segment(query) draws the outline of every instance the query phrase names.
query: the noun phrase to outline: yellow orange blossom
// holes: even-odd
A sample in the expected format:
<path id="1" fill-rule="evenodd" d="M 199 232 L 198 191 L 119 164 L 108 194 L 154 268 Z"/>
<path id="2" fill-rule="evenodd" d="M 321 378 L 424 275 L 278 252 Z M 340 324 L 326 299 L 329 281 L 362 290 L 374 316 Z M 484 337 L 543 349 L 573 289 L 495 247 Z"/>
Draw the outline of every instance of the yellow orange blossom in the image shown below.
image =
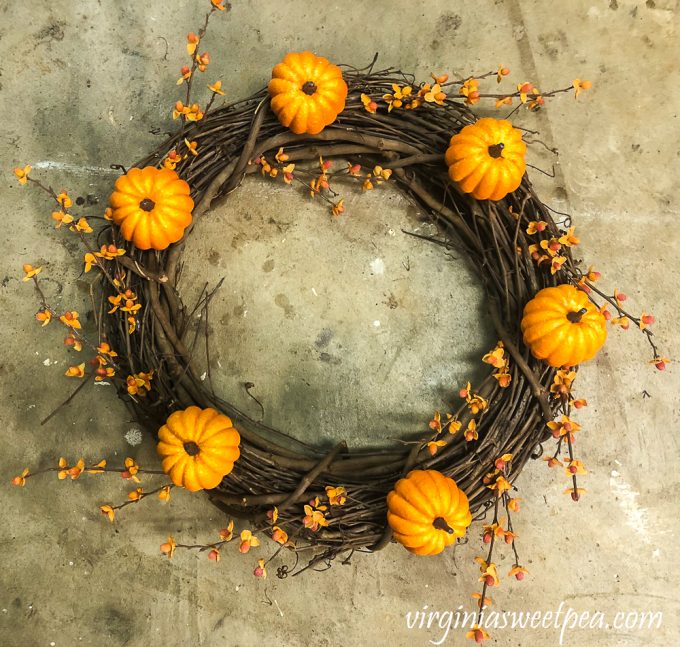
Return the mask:
<path id="1" fill-rule="evenodd" d="M 553 383 L 550 388 L 550 391 L 555 398 L 564 397 L 568 396 L 573 382 L 577 375 L 574 370 L 560 369 L 556 373 L 553 379 Z"/>
<path id="2" fill-rule="evenodd" d="M 671 362 L 671 358 L 656 356 L 654 359 L 649 361 L 650 364 L 654 364 L 656 368 L 660 371 L 664 371 L 667 364 Z"/>
<path id="3" fill-rule="evenodd" d="M 565 474 L 568 476 L 579 475 L 583 475 L 587 473 L 587 471 L 582 461 L 574 459 L 568 461 L 568 463 L 565 467 Z"/>
<path id="4" fill-rule="evenodd" d="M 587 80 L 582 80 L 577 78 L 573 80 L 572 85 L 574 89 L 574 98 L 577 99 L 581 92 L 588 90 L 592 87 L 592 83 Z"/>
<path id="5" fill-rule="evenodd" d="M 580 239 L 574 235 L 575 227 L 569 227 L 567 233 L 563 234 L 558 240 L 561 244 L 570 247 L 578 245 L 580 243 Z"/>
<path id="6" fill-rule="evenodd" d="M 21 168 L 17 167 L 13 171 L 18 180 L 21 185 L 25 185 L 28 181 L 29 174 L 33 168 L 29 165 L 24 166 L 26 167 Z"/>
<path id="7" fill-rule="evenodd" d="M 429 441 L 427 444 L 428 452 L 433 456 L 438 452 L 440 447 L 446 446 L 446 441 L 442 440 L 438 441 Z"/>
<path id="8" fill-rule="evenodd" d="M 640 317 L 638 326 L 639 325 L 640 330 L 644 330 L 655 322 L 655 318 L 652 314 L 646 313 L 643 311 Z"/>
<path id="9" fill-rule="evenodd" d="M 498 497 L 502 496 L 505 492 L 509 491 L 512 487 L 508 480 L 503 476 L 498 476 L 493 484 L 487 485 L 488 488 L 495 491 Z"/>
<path id="10" fill-rule="evenodd" d="M 58 318 L 64 324 L 72 328 L 77 329 L 81 329 L 81 324 L 79 320 L 79 315 L 77 311 L 68 311 Z"/>
<path id="11" fill-rule="evenodd" d="M 532 235 L 538 232 L 542 232 L 547 228 L 548 224 L 547 222 L 541 220 L 541 221 L 530 221 L 526 230 L 527 234 Z"/>
<path id="12" fill-rule="evenodd" d="M 292 183 L 294 176 L 293 172 L 295 168 L 295 163 L 290 163 L 283 167 L 282 170 L 284 182 L 288 184 Z"/>
<path id="13" fill-rule="evenodd" d="M 273 526 L 272 531 L 272 540 L 279 544 L 284 545 L 288 540 L 288 534 L 282 529 L 278 526 Z"/>
<path id="14" fill-rule="evenodd" d="M 30 473 L 28 468 L 25 468 L 20 475 L 16 476 L 12 479 L 11 484 L 15 486 L 21 487 L 25 486 L 26 479 Z"/>
<path id="15" fill-rule="evenodd" d="M 363 92 L 361 95 L 361 100 L 365 110 L 370 113 L 376 113 L 378 108 L 378 104 L 367 95 Z"/>
<path id="16" fill-rule="evenodd" d="M 562 265 L 567 261 L 567 258 L 563 256 L 556 256 L 551 261 L 550 273 L 551 272 L 552 276 L 562 269 Z"/>
<path id="17" fill-rule="evenodd" d="M 488 402 L 480 395 L 476 393 L 472 394 L 468 393 L 466 400 L 469 408 L 472 414 L 475 415 L 488 408 Z"/>
<path id="18" fill-rule="evenodd" d="M 505 351 L 502 343 L 499 343 L 493 350 L 487 353 L 483 356 L 482 361 L 498 369 L 506 367 Z"/>
<path id="19" fill-rule="evenodd" d="M 104 473 L 107 462 L 105 459 L 104 459 L 99 462 L 92 468 L 91 468 L 86 471 L 90 474 L 99 474 Z"/>
<path id="20" fill-rule="evenodd" d="M 210 56 L 208 52 L 204 52 L 204 53 L 196 56 L 195 58 L 199 71 L 204 72 L 207 68 L 210 62 Z"/>
<path id="21" fill-rule="evenodd" d="M 83 378 L 86 375 L 84 370 L 85 366 L 84 362 L 76 366 L 72 366 L 68 368 L 64 375 L 71 377 Z"/>
<path id="22" fill-rule="evenodd" d="M 410 99 L 412 88 L 411 86 L 404 86 L 402 87 L 397 84 L 392 84 L 393 94 L 384 94 L 383 98 L 388 104 L 388 112 L 391 112 L 393 108 L 399 108 L 403 106 L 405 101 Z"/>
<path id="23" fill-rule="evenodd" d="M 79 353 L 82 349 L 82 344 L 80 340 L 71 332 L 64 340 L 64 344 L 72 348 Z"/>
<path id="24" fill-rule="evenodd" d="M 428 91 L 424 93 L 423 97 L 426 102 L 431 103 L 435 103 L 439 105 L 444 105 L 444 101 L 447 95 L 442 91 L 439 83 L 435 83 Z"/>
<path id="25" fill-rule="evenodd" d="M 91 233 L 94 231 L 85 217 L 81 217 L 75 224 L 70 227 L 70 231 L 81 233 Z"/>
<path id="26" fill-rule="evenodd" d="M 275 155 L 275 160 L 279 163 L 283 163 L 289 160 L 289 157 L 285 152 L 283 147 L 280 147 Z"/>
<path id="27" fill-rule="evenodd" d="M 52 217 L 56 222 L 55 228 L 58 229 L 65 224 L 71 224 L 74 220 L 73 216 L 63 211 L 52 211 Z"/>
<path id="28" fill-rule="evenodd" d="M 581 495 L 587 493 L 587 489 L 578 487 L 576 488 L 571 487 L 566 489 L 562 492 L 565 494 L 569 494 L 574 501 L 578 501 L 580 499 Z"/>
<path id="29" fill-rule="evenodd" d="M 197 47 L 200 40 L 198 36 L 194 32 L 190 32 L 187 36 L 187 52 L 191 57 L 195 52 Z"/>
<path id="30" fill-rule="evenodd" d="M 520 99 L 521 103 L 526 103 L 529 94 L 534 90 L 534 86 L 529 82 L 525 82 L 517 85 L 517 89 L 520 95 Z"/>
<path id="31" fill-rule="evenodd" d="M 186 138 L 185 137 L 184 142 L 189 152 L 192 156 L 198 156 L 198 142 L 196 141 L 190 141 Z"/>
<path id="32" fill-rule="evenodd" d="M 181 77 L 177 80 L 176 85 L 181 85 L 191 77 L 192 73 L 190 67 L 186 66 L 183 66 L 180 71 Z"/>
<path id="33" fill-rule="evenodd" d="M 95 381 L 99 382 L 112 377 L 115 376 L 115 370 L 111 367 L 101 367 L 95 370 Z"/>
<path id="34" fill-rule="evenodd" d="M 454 434 L 458 432 L 461 428 L 462 424 L 459 420 L 455 419 L 450 419 L 450 420 L 448 424 L 448 431 L 450 434 Z"/>
<path id="35" fill-rule="evenodd" d="M 513 576 L 519 581 L 523 580 L 525 576 L 529 573 L 527 569 L 515 563 L 508 573 L 509 577 Z"/>
<path id="36" fill-rule="evenodd" d="M 560 421 L 552 421 L 547 423 L 548 428 L 551 430 L 553 437 L 558 438 L 569 435 L 573 441 L 573 434 L 581 430 L 581 426 L 566 415 L 562 415 Z"/>
<path id="37" fill-rule="evenodd" d="M 499 386 L 502 388 L 506 388 L 510 385 L 512 378 L 511 374 L 507 372 L 496 372 L 493 376 L 497 381 Z"/>
<path id="38" fill-rule="evenodd" d="M 610 322 L 613 325 L 620 326 L 624 330 L 628 330 L 630 326 L 630 320 L 625 316 L 620 316 L 611 319 Z"/>
<path id="39" fill-rule="evenodd" d="M 325 517 L 322 511 L 318 509 L 314 510 L 309 504 L 304 506 L 305 515 L 303 518 L 303 526 L 315 532 L 321 527 L 327 526 L 328 522 Z"/>
<path id="40" fill-rule="evenodd" d="M 107 245 L 102 245 L 99 251 L 94 253 L 96 257 L 105 259 L 106 260 L 112 260 L 117 257 L 124 255 L 127 251 L 125 249 L 119 248 L 116 245 L 111 244 Z"/>
<path id="41" fill-rule="evenodd" d="M 473 105 L 479 102 L 480 98 L 478 87 L 478 79 L 471 78 L 464 82 L 459 90 L 459 94 L 465 97 L 465 104 L 469 105 Z"/>
<path id="42" fill-rule="evenodd" d="M 508 510 L 514 512 L 518 512 L 520 508 L 520 503 L 521 499 L 517 498 L 509 498 L 507 502 L 507 506 Z"/>
<path id="43" fill-rule="evenodd" d="M 100 511 L 108 518 L 111 523 L 113 523 L 115 519 L 115 511 L 112 506 L 107 504 L 108 505 L 103 505 L 99 507 Z"/>
<path id="44" fill-rule="evenodd" d="M 258 566 L 254 569 L 253 574 L 258 577 L 266 578 L 267 574 L 265 564 L 265 560 L 261 558 L 258 561 Z"/>
<path id="45" fill-rule="evenodd" d="M 498 586 L 500 582 L 497 571 L 496 563 L 489 563 L 486 568 L 481 574 L 478 581 L 483 582 L 489 587 Z"/>
<path id="46" fill-rule="evenodd" d="M 69 465 L 64 457 L 60 457 L 58 461 L 58 466 L 60 469 L 57 475 L 59 480 L 65 480 L 68 476 Z"/>
<path id="47" fill-rule="evenodd" d="M 154 371 L 152 370 L 148 373 L 141 372 L 133 375 L 128 376 L 126 382 L 127 386 L 127 390 L 130 395 L 134 395 L 145 396 L 147 392 L 151 390 L 151 381 L 153 378 Z"/>
<path id="48" fill-rule="evenodd" d="M 35 267 L 29 264 L 24 264 L 22 269 L 25 275 L 22 280 L 25 282 L 30 280 L 37 276 L 42 271 L 42 267 Z"/>
<path id="49" fill-rule="evenodd" d="M 253 535 L 251 531 L 245 528 L 240 534 L 241 542 L 239 546 L 239 551 L 244 554 L 248 552 L 252 547 L 256 547 L 260 545 L 259 539 Z"/>
<path id="50" fill-rule="evenodd" d="M 140 500 L 144 494 L 143 490 L 144 489 L 140 487 L 128 493 L 128 500 L 136 502 Z"/>
<path id="51" fill-rule="evenodd" d="M 480 643 L 490 638 L 489 634 L 482 628 L 478 624 L 474 624 L 470 630 L 466 634 L 466 638 L 473 640 L 478 643 Z"/>
<path id="52" fill-rule="evenodd" d="M 161 553 L 168 556 L 168 558 L 173 558 L 176 548 L 176 543 L 174 540 L 173 536 L 168 536 L 167 542 L 160 545 L 160 549 Z"/>
<path id="53" fill-rule="evenodd" d="M 326 494 L 329 500 L 329 505 L 335 505 L 342 506 L 346 501 L 346 491 L 345 487 L 341 486 L 334 487 L 326 486 L 325 488 Z"/>
<path id="54" fill-rule="evenodd" d="M 41 322 L 43 327 L 49 324 L 52 318 L 52 311 L 45 309 L 41 309 L 35 316 L 37 321 Z"/>
<path id="55" fill-rule="evenodd" d="M 501 82 L 503 77 L 509 75 L 510 73 L 510 69 L 506 67 L 501 64 L 498 68 L 497 73 L 497 83 Z"/>
<path id="56" fill-rule="evenodd" d="M 111 349 L 110 345 L 106 342 L 102 342 L 97 348 L 97 350 L 100 354 L 109 356 L 110 357 L 115 357 L 119 355 Z"/>
<path id="57" fill-rule="evenodd" d="M 473 418 L 469 423 L 464 433 L 465 440 L 468 442 L 472 442 L 474 440 L 478 440 L 479 436 L 478 437 L 477 424 Z"/>
<path id="58" fill-rule="evenodd" d="M 226 528 L 220 530 L 219 534 L 221 541 L 228 542 L 232 540 L 233 538 L 234 521 L 230 520 Z"/>
<path id="59" fill-rule="evenodd" d="M 62 209 L 66 209 L 70 208 L 73 204 L 72 200 L 68 195 L 66 191 L 61 191 L 56 197 L 56 201 L 61 205 Z"/>
<path id="60" fill-rule="evenodd" d="M 223 96 L 226 94 L 225 93 L 222 89 L 222 81 L 218 80 L 213 83 L 214 84 L 209 84 L 208 87 L 211 91 L 212 92 L 217 95 Z"/>
<path id="61" fill-rule="evenodd" d="M 538 88 L 534 87 L 533 92 L 534 95 L 528 105 L 528 108 L 533 111 L 537 110 L 544 105 L 545 102 L 543 96 L 541 96 Z"/>
<path id="62" fill-rule="evenodd" d="M 601 273 L 595 270 L 594 270 L 593 266 L 590 266 L 585 276 L 586 279 L 591 282 L 595 282 L 601 278 Z"/>

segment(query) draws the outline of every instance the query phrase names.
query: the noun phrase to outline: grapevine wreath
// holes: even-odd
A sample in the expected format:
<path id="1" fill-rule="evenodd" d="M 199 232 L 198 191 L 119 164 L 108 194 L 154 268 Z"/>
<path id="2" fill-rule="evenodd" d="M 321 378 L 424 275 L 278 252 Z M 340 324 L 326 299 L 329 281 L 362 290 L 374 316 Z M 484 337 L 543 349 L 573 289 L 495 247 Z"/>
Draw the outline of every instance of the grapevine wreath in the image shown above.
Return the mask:
<path id="1" fill-rule="evenodd" d="M 624 309 L 624 293 L 609 295 L 597 287 L 598 271 L 582 269 L 571 251 L 579 242 L 568 214 L 558 220 L 536 194 L 525 172 L 526 134 L 507 119 L 479 118 L 469 109 L 484 97 L 493 99 L 499 109 L 512 104 L 535 111 L 555 94 L 588 90 L 590 83 L 577 79 L 566 88 L 542 94 L 529 82 L 506 94 L 483 94 L 478 80 L 496 75 L 499 84 L 510 71 L 502 66 L 489 74 L 449 82 L 445 74 L 423 83 L 398 70 L 338 66 L 310 52 L 290 53 L 273 69 L 269 85 L 247 99 L 219 107 L 213 105 L 224 93 L 221 82 L 210 83 L 211 99 L 205 108 L 192 101 L 194 85 L 210 64 L 210 56 L 199 49 L 211 16 L 226 5 L 214 0 L 202 29 L 186 38 L 191 65 L 183 68 L 178 84 L 186 87 L 186 98 L 175 105 L 172 116 L 181 123 L 177 133 L 129 169 L 122 167 L 111 196 L 104 226 L 95 234 L 86 217 L 73 216 L 73 200 L 30 177 L 31 167 L 14 170 L 21 184 L 31 182 L 48 192 L 59 207 L 51 216 L 79 237 L 86 247 L 84 271 L 98 270 L 102 294 L 96 342 L 85 337 L 76 311 L 59 314 L 48 302 L 38 276 L 42 268 L 24 265 L 25 279 L 34 281 L 43 304 L 36 316 L 44 325 L 57 318 L 68 330 L 67 345 L 77 350 L 87 344 L 94 352 L 94 369 L 88 376 L 84 363 L 69 368 L 67 376 L 113 382 L 135 418 L 157 437 L 162 470 L 144 470 L 130 457 L 121 468 L 61 460 L 55 470 L 62 479 L 113 470 L 136 482 L 143 473 L 167 474 L 172 482 L 150 491 L 138 486 L 124 504 L 99 506 L 112 522 L 118 509 L 155 493 L 165 500 L 173 487 L 207 491 L 210 500 L 230 517 L 246 520 L 239 547 L 243 553 L 258 545 L 258 532 L 296 553 L 295 567 L 280 566 L 278 576 L 327 567 L 339 555 L 345 560 L 355 551 L 377 552 L 394 539 L 416 554 L 436 554 L 465 534 L 473 518 L 494 517 L 481 533 L 489 555 L 479 559 L 483 585 L 478 608 L 487 606 L 486 589 L 499 583 L 492 554 L 495 541 L 510 543 L 515 559 L 509 574 L 522 579 L 526 573 L 516 553 L 511 515 L 520 508 L 512 484 L 529 459 L 541 457 L 548 438 L 557 442 L 545 460 L 566 470 L 571 498 L 578 502 L 582 492 L 575 479 L 586 470 L 573 451 L 578 424 L 570 416 L 586 402 L 571 393 L 578 365 L 594 356 L 606 339 L 606 321 L 624 328 L 636 324 L 650 341 L 657 369 L 665 366 L 649 331 L 652 315 L 633 316 Z M 200 336 L 210 371 L 209 305 L 220 286 L 204 290 L 198 302 L 186 305 L 179 290 L 184 245 L 198 219 L 211 218 L 211 209 L 228 198 L 251 173 L 296 185 L 327 204 L 335 218 L 346 210 L 334 187 L 352 181 L 366 190 L 391 182 L 435 224 L 439 234 L 422 242 L 460 251 L 480 279 L 499 344 L 482 358 L 491 370 L 481 383 L 461 389 L 459 410 L 434 415 L 421 438 L 378 449 L 310 446 L 245 414 L 216 393 L 194 364 Z M 205 549 L 213 560 L 234 534 L 232 521 L 216 541 L 188 547 L 169 537 L 160 550 L 171 557 L 178 547 Z M 36 473 L 26 470 L 13 481 L 19 486 Z M 255 575 L 266 575 L 265 560 L 260 560 Z M 483 628 L 469 637 L 484 639 Z"/>

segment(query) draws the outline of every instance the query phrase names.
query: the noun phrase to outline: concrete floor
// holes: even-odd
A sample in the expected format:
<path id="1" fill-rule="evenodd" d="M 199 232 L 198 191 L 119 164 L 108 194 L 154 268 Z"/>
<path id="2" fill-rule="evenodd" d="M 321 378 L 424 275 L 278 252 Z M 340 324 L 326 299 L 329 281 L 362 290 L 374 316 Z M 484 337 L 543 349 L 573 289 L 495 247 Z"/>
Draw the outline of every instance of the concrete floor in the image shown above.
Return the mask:
<path id="1" fill-rule="evenodd" d="M 265 3 L 242 0 L 226 18 L 219 15 L 208 38 L 214 78 L 221 77 L 232 100 L 260 87 L 284 51 L 312 48 L 339 62 L 363 65 L 379 50 L 383 61 L 426 76 L 433 71 L 464 75 L 507 64 L 518 82 L 529 78 L 545 91 L 578 77 L 592 79 L 595 87 L 576 106 L 571 96 L 551 101 L 544 112 L 516 119 L 560 151 L 555 180 L 529 171 L 546 202 L 574 214 L 585 260 L 596 263 L 607 285 L 626 290 L 635 309 L 654 312 L 658 342 L 669 357 L 679 357 L 672 272 L 677 270 L 677 179 L 679 169 L 680 5 L 676 0 L 569 2 L 506 0 L 310 4 L 296 0 Z M 293 192 L 251 182 L 198 233 L 191 246 L 207 260 L 185 269 L 186 291 L 230 273 L 236 278 L 221 300 L 220 389 L 241 398 L 240 382 L 254 381 L 272 420 L 308 438 L 337 434 L 357 442 L 374 442 L 417 426 L 474 365 L 489 333 L 456 333 L 475 321 L 481 297 L 462 262 L 438 263 L 440 254 L 397 233 L 403 225 L 420 226 L 414 209 L 385 187 L 369 196 L 348 195 L 349 213 L 336 222 Z M 186 542 L 209 540 L 225 521 L 203 496 L 176 493 L 171 504 L 128 508 L 114 527 L 103 521 L 96 505 L 123 497 L 126 489 L 113 476 L 58 483 L 47 477 L 22 489 L 0 488 L 4 523 L 0 527 L 0 645 L 190 645 L 247 647 L 274 641 L 282 646 L 426 645 L 443 637 L 443 629 L 407 629 L 407 612 L 471 608 L 470 594 L 476 590 L 478 539 L 435 558 L 415 558 L 396 545 L 323 574 L 285 580 L 252 578 L 253 561 L 229 551 L 218 564 L 180 552 L 171 563 L 159 556 L 158 547 L 169 531 Z M 5 122 L 0 138 L 3 163 L 0 295 L 6 330 L 0 338 L 0 382 L 5 443 L 0 459 L 4 483 L 24 466 L 46 465 L 60 456 L 119 459 L 131 454 L 148 466 L 156 459 L 150 438 L 133 447 L 135 425 L 109 388 L 92 386 L 42 428 L 39 422 L 74 386 L 62 377 L 69 358 L 56 328 L 39 329 L 31 320 L 37 305 L 31 288 L 20 281 L 21 263 L 42 264 L 54 305 L 88 312 L 88 284 L 72 257 L 81 253 L 65 234 L 54 233 L 44 197 L 19 188 L 10 173 L 14 165 L 30 163 L 51 185 L 105 201 L 115 175 L 107 166 L 136 160 L 159 141 L 152 128 L 168 129 L 184 35 L 199 24 L 203 3 L 57 0 L 36 7 L 17 0 L 5 0 L 0 8 L 0 94 Z M 648 350 L 639 333 L 613 331 L 604 352 L 579 374 L 578 391 L 591 405 L 578 414 L 584 428 L 579 451 L 590 471 L 583 484 L 589 492 L 578 506 L 562 495 L 563 478 L 534 463 L 519 478 L 523 508 L 516 520 L 520 551 L 532 575 L 524 582 L 506 581 L 493 597 L 499 611 L 556 610 L 561 603 L 580 612 L 663 611 L 663 626 L 655 632 L 578 629 L 566 633 L 564 644 L 597 646 L 667 644 L 680 636 L 678 590 L 680 572 L 671 544 L 680 531 L 677 512 L 679 379 L 674 364 L 662 375 L 646 365 Z M 559 630 L 496 630 L 494 645 L 556 645 Z M 453 346 L 455 366 L 426 371 L 421 360 Z M 305 257 L 303 242 L 310 236 L 327 245 L 337 276 L 316 249 Z M 530 147 L 530 162 L 549 169 L 552 159 L 539 145 Z M 429 331 L 454 312 L 450 336 Z M 400 358 L 388 354 L 398 340 L 407 340 Z M 452 632 L 443 644 L 464 644 L 461 632 Z M 284 232 L 268 224 L 271 217 L 292 225 Z M 266 362 L 260 351 L 268 345 L 279 347 Z M 436 303 L 425 302 L 427 290 L 438 294 Z M 355 433 L 362 420 L 371 434 Z"/>

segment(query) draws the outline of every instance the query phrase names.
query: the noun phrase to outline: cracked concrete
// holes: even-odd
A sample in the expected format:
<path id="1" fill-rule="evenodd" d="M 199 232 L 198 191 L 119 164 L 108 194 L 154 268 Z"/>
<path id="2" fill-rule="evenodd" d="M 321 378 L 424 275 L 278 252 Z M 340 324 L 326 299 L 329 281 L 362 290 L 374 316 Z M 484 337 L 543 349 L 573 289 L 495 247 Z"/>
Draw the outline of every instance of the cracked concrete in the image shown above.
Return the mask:
<path id="1" fill-rule="evenodd" d="M 43 195 L 18 188 L 10 170 L 30 162 L 44 180 L 87 200 L 86 213 L 99 213 L 115 179 L 110 163 L 130 163 L 152 148 L 173 124 L 169 117 L 186 32 L 198 25 L 205 3 L 60 0 L 38 5 L 6 0 L 0 8 L 0 93 L 5 121 L 0 137 L 3 164 L 0 296 L 5 327 L 0 342 L 3 433 L 0 548 L 0 645 L 187 645 L 247 647 L 273 640 L 284 646 L 426 645 L 443 637 L 441 628 L 407 628 L 409 611 L 470 609 L 478 571 L 472 560 L 480 551 L 478 538 L 436 558 L 419 559 L 392 545 L 376 556 L 359 555 L 323 574 L 262 581 L 251 576 L 255 560 L 226 551 L 220 564 L 179 552 L 171 563 L 159 556 L 158 547 L 169 532 L 188 543 L 212 539 L 225 520 L 202 496 L 176 494 L 170 504 L 128 508 L 114 527 L 103 521 L 96 505 L 126 496 L 118 478 L 92 477 L 74 483 L 35 479 L 24 489 L 9 488 L 6 481 L 25 466 L 48 465 L 61 455 L 120 460 L 130 454 L 146 465 L 156 460 L 152 441 L 135 433 L 136 426 L 108 386 L 90 387 L 44 426 L 39 423 L 73 387 L 62 376 L 70 358 L 54 325 L 40 330 L 32 320 L 37 305 L 31 288 L 20 280 L 22 262 L 44 265 L 47 294 L 57 307 L 89 312 L 89 277 L 79 275 L 78 246 L 53 228 Z M 516 119 L 561 153 L 557 161 L 539 144 L 530 147 L 530 163 L 545 170 L 555 166 L 555 179 L 529 171 L 546 203 L 574 215 L 583 258 L 595 262 L 606 285 L 626 290 L 635 309 L 654 312 L 658 342 L 668 356 L 678 358 L 677 305 L 672 296 L 676 259 L 680 133 L 678 114 L 680 6 L 677 0 L 552 2 L 523 0 L 333 3 L 316 6 L 297 0 L 269 3 L 241 0 L 227 17 L 218 16 L 206 42 L 212 55 L 211 78 L 222 78 L 230 100 L 247 95 L 265 83 L 271 67 L 288 50 L 311 48 L 339 62 L 365 65 L 378 50 L 382 61 L 428 77 L 430 70 L 464 76 L 507 64 L 515 81 L 531 80 L 543 90 L 567 84 L 576 76 L 593 80 L 594 87 L 577 105 L 569 95 L 549 102 L 543 112 Z M 269 416 L 298 431 L 304 439 L 344 433 L 354 442 L 375 442 L 418 425 L 472 369 L 487 343 L 484 330 L 471 337 L 467 331 L 481 310 L 481 296 L 462 262 L 443 262 L 439 253 L 401 234 L 401 227 L 421 227 L 414 209 L 386 186 L 366 196 L 350 195 L 347 215 L 336 221 L 292 191 L 251 181 L 208 222 L 191 244 L 202 262 L 185 267 L 186 291 L 229 273 L 233 278 L 214 324 L 225 338 L 215 376 L 224 392 L 244 399 L 241 382 L 252 380 Z M 589 469 L 584 500 L 576 507 L 562 493 L 563 479 L 540 463 L 529 465 L 518 481 L 523 508 L 516 521 L 520 551 L 531 574 L 525 582 L 507 581 L 492 596 L 499 611 L 557 610 L 562 603 L 581 612 L 662 610 L 665 619 L 659 631 L 575 629 L 565 633 L 564 644 L 602 647 L 672 642 L 678 635 L 678 567 L 671 545 L 680 530 L 674 496 L 677 486 L 679 384 L 674 364 L 662 375 L 645 364 L 648 350 L 640 334 L 613 331 L 605 350 L 579 374 L 578 393 L 590 402 L 578 415 L 583 425 L 579 451 Z M 492 645 L 558 645 L 559 630 L 495 630 Z M 305 402 L 323 424 L 311 426 L 298 403 Z M 453 316 L 450 337 L 431 329 Z M 460 631 L 452 631 L 442 644 L 464 644 Z M 260 352 L 274 335 L 278 342 L 270 357 Z M 400 358 L 384 352 L 406 338 Z M 430 363 L 448 349 L 451 363 Z M 426 289 L 437 293 L 436 302 L 426 302 Z M 512 559 L 505 550 L 502 575 Z M 355 433 L 360 421 L 370 431 Z"/>

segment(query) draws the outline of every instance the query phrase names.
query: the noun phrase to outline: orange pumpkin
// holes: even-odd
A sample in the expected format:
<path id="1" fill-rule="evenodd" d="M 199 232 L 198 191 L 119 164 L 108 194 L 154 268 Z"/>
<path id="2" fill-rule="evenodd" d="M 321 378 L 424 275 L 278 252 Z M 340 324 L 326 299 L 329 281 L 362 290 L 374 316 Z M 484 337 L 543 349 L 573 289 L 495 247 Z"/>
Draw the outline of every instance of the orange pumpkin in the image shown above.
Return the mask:
<path id="1" fill-rule="evenodd" d="M 606 321 L 603 315 L 589 299 L 586 293 L 569 284 L 564 284 L 556 287 L 550 287 L 540 290 L 533 299 L 526 304 L 521 325 L 525 343 L 536 358 L 545 360 L 552 367 L 574 366 L 594 357 L 605 342 L 607 336 Z"/>
<path id="2" fill-rule="evenodd" d="M 298 53 L 288 53 L 282 61 L 274 67 L 268 87 L 271 98 L 271 107 L 282 125 L 289 128 L 294 133 L 315 135 L 322 131 L 324 127 L 334 122 L 339 114 L 344 108 L 348 90 L 340 69 L 326 59 L 306 51 Z"/>
<path id="3" fill-rule="evenodd" d="M 193 201 L 190 195 L 189 185 L 172 170 L 147 167 L 142 169 L 134 167 L 116 180 L 114 191 L 110 197 L 113 221 L 119 226 L 124 239 L 133 242 L 136 247 L 142 250 L 154 249 L 161 250 L 180 240 L 192 220 Z"/>
<path id="4" fill-rule="evenodd" d="M 434 470 L 414 470 L 397 482 L 387 498 L 387 520 L 393 531 L 394 538 L 411 552 L 420 555 L 432 555 L 440 553 L 445 547 L 455 542 L 456 538 L 463 536 L 471 522 L 471 515 L 467 497 L 463 491 L 459 489 L 455 481 Z"/>
<path id="5" fill-rule="evenodd" d="M 186 409 L 172 413 L 158 432 L 157 452 L 162 459 L 162 470 L 168 474 L 175 485 L 184 487 L 190 491 L 215 488 L 233 468 L 234 463 L 239 457 L 240 434 L 234 429 L 231 419 L 211 408 L 203 409 L 196 406 L 191 406 Z"/>
<path id="6" fill-rule="evenodd" d="M 521 131 L 513 127 L 509 121 L 490 118 L 482 118 L 473 124 L 468 125 L 450 139 L 450 143 L 445 155 L 449 176 L 458 186 L 462 192 L 471 194 L 478 200 L 499 200 L 519 187 L 526 168 L 525 159 L 526 145 L 522 139 Z"/>

